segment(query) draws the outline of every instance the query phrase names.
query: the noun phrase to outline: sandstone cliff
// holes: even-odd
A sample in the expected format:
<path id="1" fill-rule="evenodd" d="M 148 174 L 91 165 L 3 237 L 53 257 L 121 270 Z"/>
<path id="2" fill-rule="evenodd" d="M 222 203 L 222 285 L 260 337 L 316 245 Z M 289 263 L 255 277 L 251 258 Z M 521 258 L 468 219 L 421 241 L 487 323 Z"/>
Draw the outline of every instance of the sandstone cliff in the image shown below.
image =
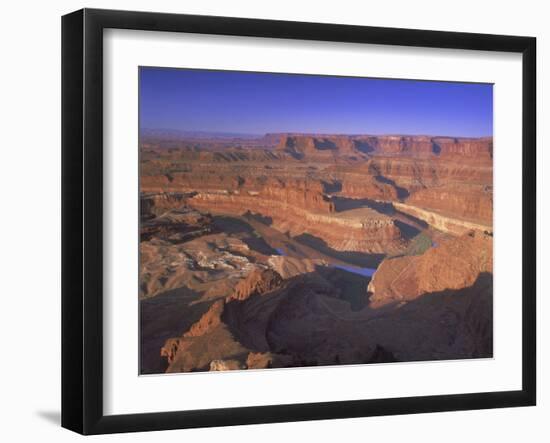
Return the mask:
<path id="1" fill-rule="evenodd" d="M 228 297 L 228 301 L 233 300 L 245 300 L 251 296 L 260 295 L 278 288 L 282 283 L 282 278 L 278 273 L 271 269 L 256 269 L 250 273 L 236 285 L 232 294 Z"/>
<path id="2" fill-rule="evenodd" d="M 476 223 L 450 216 L 446 216 L 438 212 L 431 211 L 407 204 L 396 202 L 393 204 L 395 208 L 404 213 L 424 221 L 433 227 L 441 231 L 456 235 L 462 235 L 471 231 L 477 231 L 487 233 L 492 233 L 492 222 L 485 224 Z"/>
<path id="3" fill-rule="evenodd" d="M 425 294 L 452 289 L 458 289 L 472 286 L 481 273 L 492 273 L 493 260 L 492 237 L 481 233 L 471 233 L 449 240 L 444 241 L 436 247 L 431 248 L 423 254 L 418 256 L 408 256 L 385 259 L 375 273 L 368 287 L 368 291 L 372 294 L 370 298 L 371 306 L 377 307 L 394 302 L 400 302 L 413 300 Z"/>
<path id="4" fill-rule="evenodd" d="M 493 211 L 493 197 L 492 186 L 477 185 L 457 184 L 447 185 L 428 188 L 419 190 L 411 195 L 406 201 L 407 205 L 420 207 L 422 209 L 435 211 L 451 218 L 456 218 L 469 221 L 490 227 L 492 225 Z"/>
<path id="5" fill-rule="evenodd" d="M 482 357 L 492 356 L 492 140 L 425 136 L 391 136 L 308 134 L 270 134 L 264 142 L 234 139 L 179 142 L 150 140 L 142 148 L 140 171 L 141 200 L 140 291 L 141 368 L 143 373 L 234 370 L 282 367 Z"/>
<path id="6" fill-rule="evenodd" d="M 347 136 L 321 136 L 299 135 L 283 135 L 280 140 L 277 150 L 291 155 L 297 159 L 324 159 L 332 159 L 338 156 L 356 156 L 363 157 L 363 153 L 356 148 L 355 140 Z"/>
<path id="7" fill-rule="evenodd" d="M 291 204 L 272 199 L 264 198 L 263 194 L 253 195 L 232 195 L 205 193 L 199 193 L 189 201 L 190 205 L 202 210 L 240 215 L 252 212 L 271 219 L 271 225 L 280 231 L 295 237 L 305 233 L 321 238 L 332 248 L 338 251 L 358 251 L 370 253 L 377 253 L 402 250 L 405 246 L 405 241 L 392 219 L 369 208 L 339 212 L 333 212 L 334 205 L 331 201 L 325 205 L 324 200 L 315 199 L 308 206 L 320 205 L 326 209 L 322 211 L 305 209 L 303 204 Z"/>
<path id="8" fill-rule="evenodd" d="M 452 157 L 456 156 L 467 157 L 481 157 L 492 158 L 493 142 L 491 137 L 477 138 L 442 137 L 394 135 L 371 136 L 367 135 L 322 135 L 294 134 L 282 134 L 277 150 L 289 153 L 297 158 L 330 156 L 336 153 L 343 156 L 357 156 L 361 157 L 365 154 L 379 154 Z"/>

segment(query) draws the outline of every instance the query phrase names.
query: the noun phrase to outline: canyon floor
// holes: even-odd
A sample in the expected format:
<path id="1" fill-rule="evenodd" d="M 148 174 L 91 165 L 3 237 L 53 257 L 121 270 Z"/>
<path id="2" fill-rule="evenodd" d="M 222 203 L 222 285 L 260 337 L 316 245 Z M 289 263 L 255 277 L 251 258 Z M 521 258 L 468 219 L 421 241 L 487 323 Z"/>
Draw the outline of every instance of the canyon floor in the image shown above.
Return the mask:
<path id="1" fill-rule="evenodd" d="M 270 134 L 254 139 L 187 138 L 142 137 L 140 149 L 140 370 L 142 374 L 398 362 L 493 357 L 493 318 L 492 139 L 419 136 L 393 136 L 294 134 Z"/>

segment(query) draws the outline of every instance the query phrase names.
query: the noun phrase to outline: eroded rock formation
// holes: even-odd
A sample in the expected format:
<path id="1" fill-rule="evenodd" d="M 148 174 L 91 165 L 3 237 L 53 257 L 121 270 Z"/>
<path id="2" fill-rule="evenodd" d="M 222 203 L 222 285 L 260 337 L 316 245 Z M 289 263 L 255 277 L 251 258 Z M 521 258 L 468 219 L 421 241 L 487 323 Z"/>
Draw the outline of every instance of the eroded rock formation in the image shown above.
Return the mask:
<path id="1" fill-rule="evenodd" d="M 436 247 L 431 248 L 422 255 L 388 258 L 383 261 L 377 270 L 368 286 L 368 291 L 372 294 L 369 301 L 374 308 L 390 303 L 414 300 L 424 294 L 459 289 L 472 286 L 481 273 L 492 273 L 493 262 L 492 237 L 478 232 L 473 232 L 442 242 Z"/>
<path id="2" fill-rule="evenodd" d="M 281 367 L 484 357 L 492 356 L 492 138 L 473 139 L 448 137 L 297 134 L 270 134 L 258 139 L 207 140 L 200 138 L 178 141 L 156 136 L 143 142 L 141 161 L 140 288 L 141 372 L 145 373 L 261 369 Z"/>
<path id="3" fill-rule="evenodd" d="M 487 233 L 492 233 L 492 223 L 483 224 L 470 222 L 462 218 L 456 218 L 456 216 L 446 216 L 439 212 L 423 209 L 419 207 L 406 204 L 402 204 L 397 202 L 393 205 L 402 212 L 417 218 L 423 220 L 431 226 L 441 231 L 457 235 L 461 235 L 471 231 L 477 231 Z"/>
<path id="4" fill-rule="evenodd" d="M 275 271 L 271 269 L 256 269 L 248 274 L 248 275 L 236 284 L 233 294 L 229 295 L 229 300 L 238 300 L 240 301 L 245 300 L 251 296 L 258 295 L 268 292 L 280 286 L 282 282 L 282 277 Z"/>

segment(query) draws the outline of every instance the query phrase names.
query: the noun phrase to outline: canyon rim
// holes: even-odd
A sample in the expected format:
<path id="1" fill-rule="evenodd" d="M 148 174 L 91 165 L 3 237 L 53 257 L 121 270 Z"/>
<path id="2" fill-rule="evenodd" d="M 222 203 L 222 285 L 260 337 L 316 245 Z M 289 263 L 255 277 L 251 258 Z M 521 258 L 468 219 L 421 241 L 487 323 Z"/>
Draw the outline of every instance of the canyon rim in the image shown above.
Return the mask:
<path id="1" fill-rule="evenodd" d="M 489 84 L 145 67 L 140 67 L 140 233 L 139 311 L 140 319 L 140 374 L 151 374 L 485 358 L 493 357 L 493 87 Z"/>

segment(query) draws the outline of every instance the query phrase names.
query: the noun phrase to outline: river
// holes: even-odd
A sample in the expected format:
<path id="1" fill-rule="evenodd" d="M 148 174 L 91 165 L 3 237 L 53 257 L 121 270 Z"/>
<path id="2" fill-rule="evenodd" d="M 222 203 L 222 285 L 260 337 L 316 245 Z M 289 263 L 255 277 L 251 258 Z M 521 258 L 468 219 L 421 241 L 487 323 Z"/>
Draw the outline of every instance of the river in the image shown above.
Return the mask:
<path id="1" fill-rule="evenodd" d="M 365 277 L 372 277 L 377 268 L 367 268 L 341 264 L 329 263 L 329 267 L 343 270 L 352 273 Z M 281 257 L 286 255 L 285 251 L 281 248 L 274 248 Z"/>

